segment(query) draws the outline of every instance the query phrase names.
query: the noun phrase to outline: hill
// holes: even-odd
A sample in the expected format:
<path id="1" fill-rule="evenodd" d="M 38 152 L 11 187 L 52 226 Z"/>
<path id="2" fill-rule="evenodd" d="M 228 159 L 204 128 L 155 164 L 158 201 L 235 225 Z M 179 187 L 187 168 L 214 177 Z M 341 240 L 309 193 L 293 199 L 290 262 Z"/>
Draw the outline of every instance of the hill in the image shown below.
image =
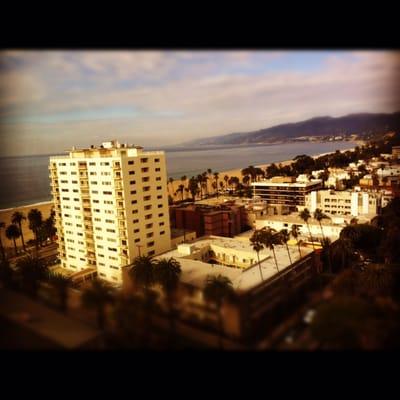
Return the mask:
<path id="1" fill-rule="evenodd" d="M 338 117 L 322 116 L 295 123 L 289 123 L 278 125 L 255 131 L 237 133 L 194 140 L 184 145 L 219 145 L 232 144 L 236 145 L 245 144 L 268 143 L 297 140 L 308 139 L 312 137 L 324 138 L 338 136 L 343 136 L 356 135 L 360 138 L 365 137 L 366 135 L 400 130 L 400 111 L 390 114 L 378 113 L 374 114 L 370 113 L 351 114 L 343 117 Z"/>

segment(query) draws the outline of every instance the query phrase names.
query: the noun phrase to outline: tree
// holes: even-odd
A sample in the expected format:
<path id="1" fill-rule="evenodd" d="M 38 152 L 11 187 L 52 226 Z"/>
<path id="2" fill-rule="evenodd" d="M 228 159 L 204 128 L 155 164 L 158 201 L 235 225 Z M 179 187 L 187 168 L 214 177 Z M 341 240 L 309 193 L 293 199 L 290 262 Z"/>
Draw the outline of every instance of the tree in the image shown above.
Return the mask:
<path id="1" fill-rule="evenodd" d="M 188 188 L 192 196 L 193 203 L 194 201 L 195 203 L 195 199 L 198 189 L 198 182 L 196 178 L 195 177 L 191 177 L 188 184 Z"/>
<path id="2" fill-rule="evenodd" d="M 35 242 L 36 250 L 38 250 L 39 241 L 39 230 L 43 223 L 42 214 L 38 209 L 31 209 L 28 214 L 29 226 L 29 230 L 30 228 L 33 232 L 35 237 Z"/>
<path id="3" fill-rule="evenodd" d="M 174 180 L 171 176 L 168 180 L 169 183 L 171 187 L 172 193 L 173 191 L 173 184 Z"/>
<path id="4" fill-rule="evenodd" d="M 144 306 L 146 311 L 145 314 L 145 328 L 143 332 L 143 342 L 147 340 L 150 329 L 150 314 L 152 310 L 153 297 L 151 292 L 151 288 L 155 282 L 155 265 L 150 256 L 139 256 L 134 259 L 132 264 L 129 270 L 129 274 L 135 286 L 140 288 L 144 296 Z"/>
<path id="5" fill-rule="evenodd" d="M 275 231 L 271 229 L 263 229 L 262 232 L 262 243 L 273 252 L 274 259 L 276 266 L 278 272 L 279 272 L 278 263 L 276 257 L 274 246 L 280 243 L 280 239 L 278 234 L 277 236 L 276 231 Z"/>
<path id="6" fill-rule="evenodd" d="M 228 185 L 229 177 L 228 175 L 225 175 L 223 179 L 224 179 L 225 183 L 225 189 L 227 190 Z"/>
<path id="7" fill-rule="evenodd" d="M 19 232 L 20 230 L 22 245 L 25 252 L 26 249 L 22 227 L 22 221 L 27 219 L 26 218 L 25 215 L 21 212 L 17 211 L 13 213 L 12 216 L 11 222 L 19 227 Z"/>
<path id="8" fill-rule="evenodd" d="M 311 215 L 308 209 L 306 207 L 299 215 L 302 220 L 306 223 L 309 232 L 311 243 L 312 241 L 313 250 L 315 250 L 314 242 L 312 237 L 308 221 L 311 217 Z"/>
<path id="9" fill-rule="evenodd" d="M 182 184 L 181 183 L 178 187 L 177 193 L 178 191 L 181 195 L 181 200 L 183 201 L 184 185 Z"/>
<path id="10" fill-rule="evenodd" d="M 219 346 L 221 350 L 223 347 L 222 337 L 223 331 L 223 325 L 221 308 L 224 301 L 227 300 L 232 299 L 234 295 L 234 290 L 230 279 L 221 275 L 216 276 L 209 276 L 207 277 L 205 286 L 203 290 L 204 299 L 215 304 L 217 309 L 218 314 L 219 336 Z"/>
<path id="11" fill-rule="evenodd" d="M 216 188 L 217 190 L 216 189 L 217 199 L 218 197 L 218 184 L 219 174 L 218 172 L 214 172 L 214 179 L 216 184 Z"/>
<path id="12" fill-rule="evenodd" d="M 322 212 L 323 211 L 318 208 L 317 208 L 314 213 L 314 219 L 317 220 L 320 226 L 322 237 L 324 239 L 325 239 L 321 222 L 324 219 L 330 219 L 327 215 Z"/>
<path id="13" fill-rule="evenodd" d="M 91 309 L 95 309 L 97 312 L 97 324 L 99 329 L 103 330 L 105 327 L 106 319 L 105 314 L 106 306 L 114 301 L 114 295 L 112 290 L 109 284 L 99 279 L 92 280 L 91 286 L 84 291 L 82 295 L 82 303 L 84 307 Z"/>
<path id="14" fill-rule="evenodd" d="M 300 233 L 299 226 L 295 224 L 294 223 L 291 227 L 291 232 L 290 232 L 292 236 L 296 241 L 299 253 L 300 258 L 302 257 L 301 252 L 300 246 L 298 238 Z"/>
<path id="15" fill-rule="evenodd" d="M 290 238 L 290 235 L 287 229 L 283 229 L 279 232 L 282 242 L 285 244 L 287 251 L 290 263 L 291 264 L 292 264 L 292 260 L 291 258 L 289 249 L 287 241 L 288 242 Z"/>
<path id="16" fill-rule="evenodd" d="M 175 335 L 175 318 L 174 299 L 174 295 L 178 287 L 181 274 L 181 267 L 179 262 L 173 258 L 165 259 L 167 258 L 162 258 L 156 261 L 154 269 L 155 281 L 160 284 L 163 289 L 169 309 L 170 329 L 170 344 L 173 345 L 173 339 Z"/>
<path id="17" fill-rule="evenodd" d="M 22 285 L 22 288 L 28 292 L 28 294 L 35 298 L 39 289 L 40 281 L 44 280 L 48 275 L 48 268 L 38 258 L 28 255 L 24 257 L 19 259 L 16 264 L 16 270 Z"/>
<path id="18" fill-rule="evenodd" d="M 2 260 L 4 261 L 6 257 L 5 258 L 5 254 L 4 247 L 2 241 L 2 235 L 1 230 L 5 228 L 5 223 L 1 221 L 0 222 L 0 248 L 2 256 Z"/>
<path id="19" fill-rule="evenodd" d="M 354 252 L 355 250 L 353 246 L 351 241 L 349 239 L 341 238 L 334 243 L 333 249 L 332 256 L 336 261 L 338 258 L 341 260 L 341 268 L 344 269 L 348 266 L 349 266 L 354 257 Z"/>
<path id="20" fill-rule="evenodd" d="M 59 298 L 59 302 L 60 310 L 65 313 L 67 312 L 68 296 L 69 293 L 68 290 L 71 285 L 71 279 L 59 273 L 50 273 L 48 279 L 50 284 L 54 287 L 57 292 Z"/>
<path id="21" fill-rule="evenodd" d="M 8 226 L 5 232 L 6 236 L 9 240 L 13 240 L 15 251 L 15 256 L 19 255 L 18 254 L 16 242 L 16 238 L 17 240 L 19 238 L 21 234 L 19 229 L 17 225 L 13 224 L 12 224 Z"/>
<path id="22" fill-rule="evenodd" d="M 263 280 L 263 276 L 261 266 L 259 255 L 260 251 L 264 249 L 262 234 L 261 230 L 255 230 L 250 238 L 250 241 L 252 245 L 254 251 L 256 252 L 257 256 L 259 269 L 261 280 Z"/>

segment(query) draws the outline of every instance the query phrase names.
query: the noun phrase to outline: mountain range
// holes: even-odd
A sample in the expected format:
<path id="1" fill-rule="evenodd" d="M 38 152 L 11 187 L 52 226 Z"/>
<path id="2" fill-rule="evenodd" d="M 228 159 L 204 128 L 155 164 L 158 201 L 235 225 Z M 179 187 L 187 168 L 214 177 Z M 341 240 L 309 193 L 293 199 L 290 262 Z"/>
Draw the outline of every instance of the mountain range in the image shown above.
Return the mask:
<path id="1" fill-rule="evenodd" d="M 274 143 L 285 141 L 291 141 L 301 138 L 314 137 L 345 136 L 354 134 L 360 137 L 366 134 L 380 133 L 395 130 L 400 130 L 400 111 L 393 113 L 364 113 L 352 114 L 340 117 L 321 116 L 298 122 L 278 125 L 254 131 L 236 133 L 193 140 L 183 145 L 234 145 L 251 144 Z"/>

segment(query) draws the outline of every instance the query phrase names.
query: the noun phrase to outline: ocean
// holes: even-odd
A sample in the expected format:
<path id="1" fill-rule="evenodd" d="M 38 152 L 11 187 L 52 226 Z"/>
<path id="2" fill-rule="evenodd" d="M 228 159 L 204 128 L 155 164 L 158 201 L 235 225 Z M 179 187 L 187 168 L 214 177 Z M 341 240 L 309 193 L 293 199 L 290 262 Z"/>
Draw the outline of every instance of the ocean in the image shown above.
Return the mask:
<path id="1" fill-rule="evenodd" d="M 189 148 L 171 148 L 165 149 L 166 155 L 168 176 L 178 180 L 183 174 L 189 178 L 203 172 L 209 168 L 219 172 L 246 167 L 250 165 L 255 166 L 275 162 L 289 160 L 300 154 L 314 155 L 352 148 L 356 146 L 354 142 L 344 141 L 346 142 L 332 142 L 314 143 L 304 142 L 268 145 L 228 146 L 216 146 L 193 149 Z M 0 210 L 18 206 L 34 204 L 51 200 L 48 169 L 49 155 L 36 156 L 4 157 L 0 158 Z"/>

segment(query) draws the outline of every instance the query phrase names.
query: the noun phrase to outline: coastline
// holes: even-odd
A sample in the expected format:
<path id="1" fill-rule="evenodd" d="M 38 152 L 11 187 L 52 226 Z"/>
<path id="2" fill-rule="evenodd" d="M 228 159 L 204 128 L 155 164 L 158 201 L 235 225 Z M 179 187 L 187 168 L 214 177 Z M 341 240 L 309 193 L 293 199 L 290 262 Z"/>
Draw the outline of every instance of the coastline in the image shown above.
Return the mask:
<path id="1" fill-rule="evenodd" d="M 0 209 L 0 220 L 6 224 L 6 228 L 11 222 L 12 214 L 16 211 L 23 212 L 26 217 L 31 208 L 37 208 L 42 212 L 43 220 L 49 217 L 53 203 L 51 201 L 43 201 L 25 205 L 12 207 L 5 209 Z M 233 169 L 219 172 L 219 181 L 223 181 L 224 176 L 235 177 L 242 178 L 242 169 L 248 166 L 242 166 L 242 168 Z M 175 179 L 172 184 L 172 194 L 171 191 L 171 183 L 167 184 L 168 194 L 171 194 L 174 200 L 181 200 L 181 194 L 174 195 L 182 182 L 180 179 Z M 33 233 L 29 228 L 29 224 L 26 219 L 22 224 L 22 228 L 25 242 L 34 238 Z M 5 247 L 13 247 L 13 242 L 6 238 L 5 233 L 5 229 L 2 229 L 1 235 L 1 239 Z M 289 165 L 295 161 L 293 160 L 286 160 L 273 162 L 278 165 L 280 164 L 284 166 Z M 310 156 L 316 158 L 323 155 L 335 153 L 333 152 L 321 153 Z M 213 192 L 212 183 L 209 179 L 207 186 L 209 192 Z M 272 164 L 272 162 L 270 163 L 256 165 L 256 167 L 265 168 Z M 184 193 L 184 199 L 190 199 L 191 197 L 190 193 Z M 354 147 L 349 149 L 341 150 L 341 152 L 354 150 Z M 186 188 L 190 176 L 188 176 L 185 185 Z M 18 239 L 16 244 L 20 245 L 20 239 Z"/>

